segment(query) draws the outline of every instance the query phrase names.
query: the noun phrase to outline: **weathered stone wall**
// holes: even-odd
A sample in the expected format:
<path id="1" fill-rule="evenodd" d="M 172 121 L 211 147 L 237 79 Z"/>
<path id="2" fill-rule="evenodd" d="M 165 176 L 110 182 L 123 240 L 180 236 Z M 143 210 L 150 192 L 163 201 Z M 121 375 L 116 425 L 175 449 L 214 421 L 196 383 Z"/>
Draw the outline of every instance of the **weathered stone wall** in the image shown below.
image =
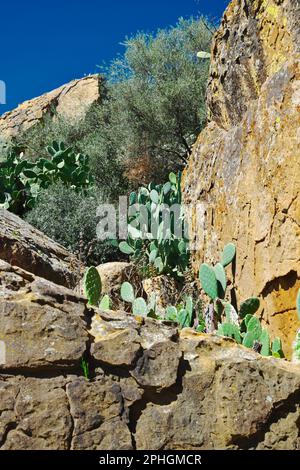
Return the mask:
<path id="1" fill-rule="evenodd" d="M 228 339 L 198 333 L 189 329 L 178 331 L 174 324 L 137 317 L 121 312 L 105 312 L 87 308 L 85 299 L 77 295 L 73 291 L 31 274 L 29 264 L 27 272 L 0 259 L 0 450 L 34 449 L 77 450 L 145 450 L 248 449 L 300 449 L 300 366 L 272 358 L 264 358 Z M 89 364 L 90 380 L 85 379 L 80 365 L 83 355 Z"/>
<path id="2" fill-rule="evenodd" d="M 184 201 L 189 204 L 199 203 L 200 211 L 199 225 L 195 232 L 202 235 L 200 247 L 194 254 L 194 266 L 197 271 L 200 262 L 217 260 L 223 244 L 233 241 L 237 246 L 237 263 L 236 282 L 239 301 L 251 295 L 258 295 L 262 300 L 262 316 L 273 336 L 281 336 L 284 341 L 284 351 L 289 355 L 296 330 L 299 326 L 295 308 L 296 297 L 300 284 L 300 5 L 298 0 L 233 0 L 226 11 L 222 24 L 216 35 L 212 50 L 212 61 L 208 93 L 209 124 L 199 137 L 184 175 Z M 191 226 L 196 227 L 196 216 Z"/>
<path id="3" fill-rule="evenodd" d="M 0 117 L 0 136 L 7 138 L 11 138 L 23 133 L 42 121 L 47 116 L 52 116 L 57 115 L 71 121 L 75 121 L 85 117 L 86 113 L 92 104 L 100 101 L 100 85 L 101 79 L 97 74 L 73 81 L 59 88 L 34 99 L 25 102 L 21 104 L 15 109 L 6 113 Z"/>

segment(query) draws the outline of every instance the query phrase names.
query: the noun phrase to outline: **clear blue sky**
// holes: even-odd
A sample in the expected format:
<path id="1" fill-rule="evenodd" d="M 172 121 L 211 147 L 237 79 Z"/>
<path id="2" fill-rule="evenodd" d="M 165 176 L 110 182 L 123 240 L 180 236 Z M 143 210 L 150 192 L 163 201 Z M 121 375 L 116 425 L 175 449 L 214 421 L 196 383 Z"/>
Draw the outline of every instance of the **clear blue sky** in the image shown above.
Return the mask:
<path id="1" fill-rule="evenodd" d="M 5 81 L 7 89 L 7 105 L 0 105 L 0 114 L 15 107 L 24 100 L 29 99 L 51 90 L 75 78 L 79 78 L 86 74 L 98 72 L 97 65 L 104 61 L 108 62 L 124 49 L 120 44 L 126 35 L 134 34 L 138 30 L 151 31 L 174 24 L 180 16 L 187 17 L 193 15 L 204 14 L 212 19 L 219 20 L 228 4 L 228 0 L 43 0 L 11 0 L 1 2 L 0 8 L 1 26 L 1 39 L 0 80 Z"/>

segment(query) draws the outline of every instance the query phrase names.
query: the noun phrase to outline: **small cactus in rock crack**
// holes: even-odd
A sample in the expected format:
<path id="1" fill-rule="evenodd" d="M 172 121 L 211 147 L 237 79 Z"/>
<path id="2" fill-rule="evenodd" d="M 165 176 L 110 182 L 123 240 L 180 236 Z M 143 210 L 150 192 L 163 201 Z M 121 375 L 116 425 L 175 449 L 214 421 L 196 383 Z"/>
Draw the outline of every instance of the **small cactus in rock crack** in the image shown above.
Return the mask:
<path id="1" fill-rule="evenodd" d="M 293 344 L 293 362 L 298 363 L 300 363 L 300 328 L 297 332 L 296 336 L 295 341 Z"/>
<path id="2" fill-rule="evenodd" d="M 223 251 L 221 258 L 221 264 L 225 267 L 232 263 L 236 255 L 236 248 L 234 244 L 232 243 L 228 243 L 230 244 L 226 245 Z"/>
<path id="3" fill-rule="evenodd" d="M 84 277 L 84 291 L 86 296 L 88 300 L 89 305 L 96 306 L 98 306 L 101 297 L 102 285 L 101 279 L 99 274 L 96 268 L 95 267 L 91 267 L 87 269 L 87 270 Z"/>
<path id="4" fill-rule="evenodd" d="M 252 297 L 244 301 L 240 306 L 239 315 L 241 319 L 245 318 L 247 314 L 248 315 L 253 315 L 256 313 L 260 306 L 260 302 L 258 298 L 254 297 Z"/>

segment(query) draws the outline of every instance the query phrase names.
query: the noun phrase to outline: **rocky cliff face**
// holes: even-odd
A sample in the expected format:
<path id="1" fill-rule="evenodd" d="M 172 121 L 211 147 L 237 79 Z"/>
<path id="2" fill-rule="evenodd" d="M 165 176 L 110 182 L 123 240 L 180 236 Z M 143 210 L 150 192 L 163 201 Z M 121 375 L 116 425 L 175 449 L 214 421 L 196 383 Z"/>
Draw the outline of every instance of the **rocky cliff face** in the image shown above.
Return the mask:
<path id="1" fill-rule="evenodd" d="M 65 118 L 71 121 L 75 121 L 83 118 L 92 104 L 100 101 L 100 77 L 97 75 L 82 78 L 78 80 L 74 80 L 67 84 L 59 88 L 34 99 L 27 101 L 20 105 L 14 110 L 6 113 L 0 117 L 0 135 L 7 139 L 23 133 L 42 121 L 47 116 L 52 116 L 57 115 Z"/>
<path id="2" fill-rule="evenodd" d="M 2 249 L 0 253 L 0 450 L 33 449 L 111 450 L 218 449 L 300 449 L 300 367 L 282 360 L 263 358 L 252 351 L 239 346 L 232 340 L 210 335 L 197 334 L 194 330 L 185 329 L 180 332 L 173 324 L 132 316 L 123 312 L 105 312 L 87 308 L 85 299 L 63 286 L 37 275 L 34 255 L 28 258 L 26 269 Z M 31 226 L 19 221 L 18 242 L 34 246 Z M 10 214 L 0 213 L 2 231 L 10 233 Z M 90 381 L 84 378 L 80 365 L 83 356 L 90 365 Z M 50 258 L 54 252 L 53 242 L 44 238 L 43 252 L 48 248 Z M 56 248 L 57 263 L 61 256 Z M 67 263 L 63 252 L 61 263 Z"/>
<path id="3" fill-rule="evenodd" d="M 50 239 L 45 235 L 31 226 L 15 215 L 3 209 L 0 209 L 0 259 L 10 264 L 21 268 L 55 283 L 69 288 L 73 288 L 79 283 L 81 276 L 81 267 L 77 258 L 55 242 Z"/>
<path id="4" fill-rule="evenodd" d="M 295 301 L 300 282 L 300 5 L 298 0 L 233 0 L 226 11 L 220 28 L 215 37 L 212 52 L 212 61 L 208 94 L 209 124 L 199 137 L 184 176 L 184 199 L 187 204 L 198 204 L 199 214 L 197 227 L 195 212 L 192 227 L 200 237 L 200 248 L 194 253 L 194 266 L 197 271 L 200 262 L 216 260 L 225 243 L 235 241 L 238 250 L 236 280 L 238 295 L 241 299 L 257 294 L 262 300 L 262 316 L 272 334 L 283 338 L 285 352 L 289 355 L 296 330 L 299 326 L 295 309 Z"/>

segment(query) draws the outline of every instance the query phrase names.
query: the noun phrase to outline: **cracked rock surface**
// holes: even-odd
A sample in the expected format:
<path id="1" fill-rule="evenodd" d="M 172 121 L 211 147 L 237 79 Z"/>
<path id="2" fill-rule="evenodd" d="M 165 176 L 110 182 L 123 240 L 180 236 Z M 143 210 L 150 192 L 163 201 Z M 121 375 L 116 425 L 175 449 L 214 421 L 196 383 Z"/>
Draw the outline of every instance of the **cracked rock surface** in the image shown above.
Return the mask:
<path id="1" fill-rule="evenodd" d="M 15 109 L 6 113 L 0 117 L 0 133 L 7 138 L 14 137 L 24 133 L 36 125 L 43 122 L 46 117 L 53 117 L 57 114 L 59 116 L 72 121 L 77 121 L 84 117 L 92 105 L 100 101 L 100 85 L 101 81 L 98 75 L 91 75 L 81 79 L 72 81 L 59 88 L 34 99 L 24 102 Z"/>
<path id="2" fill-rule="evenodd" d="M 96 309 L 88 310 L 84 299 L 65 288 L 0 260 L 0 449 L 123 450 L 142 449 L 300 449 L 300 367 L 282 360 L 262 357 L 228 339 L 196 333 L 188 328 L 179 332 L 173 324 L 132 316 L 122 311 L 103 312 Z M 83 354 L 89 363 L 91 380 L 84 379 L 80 364 Z"/>

